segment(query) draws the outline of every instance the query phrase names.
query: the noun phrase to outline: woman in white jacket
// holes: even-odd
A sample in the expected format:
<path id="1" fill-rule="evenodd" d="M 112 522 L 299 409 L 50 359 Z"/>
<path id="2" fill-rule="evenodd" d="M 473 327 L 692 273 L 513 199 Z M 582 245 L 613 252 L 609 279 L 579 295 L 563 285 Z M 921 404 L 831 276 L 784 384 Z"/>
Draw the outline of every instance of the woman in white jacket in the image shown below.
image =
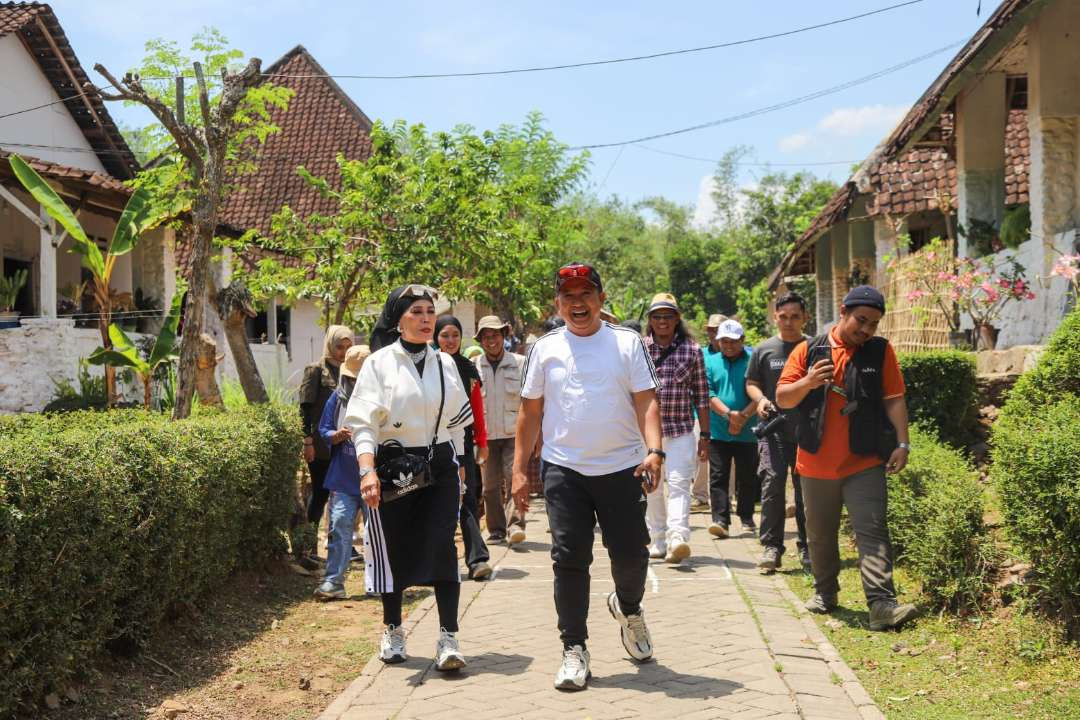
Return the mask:
<path id="1" fill-rule="evenodd" d="M 436 318 L 433 289 L 420 285 L 408 285 L 391 292 L 370 340 L 373 353 L 363 365 L 347 407 L 345 423 L 351 429 L 359 466 L 362 498 L 372 510 L 365 526 L 365 590 L 381 595 L 385 628 L 379 657 L 388 664 L 407 660 L 402 622 L 402 591 L 411 586 L 434 586 L 441 627 L 435 658 L 438 670 L 457 670 L 466 664 L 456 639 L 460 578 L 454 537 L 458 518 L 462 481 L 456 458 L 462 451 L 464 428 L 472 423 L 471 405 L 451 357 L 431 348 Z M 403 452 L 428 458 L 430 452 L 429 470 L 434 483 L 386 503 L 381 500 L 382 484 L 394 478 L 381 479 L 374 468 L 388 458 Z"/>

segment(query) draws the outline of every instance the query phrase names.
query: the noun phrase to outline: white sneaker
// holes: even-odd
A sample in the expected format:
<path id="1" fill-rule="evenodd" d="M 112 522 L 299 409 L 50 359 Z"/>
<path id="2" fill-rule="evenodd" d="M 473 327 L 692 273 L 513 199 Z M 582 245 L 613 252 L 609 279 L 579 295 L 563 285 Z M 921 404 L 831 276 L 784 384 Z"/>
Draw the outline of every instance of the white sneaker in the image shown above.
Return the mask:
<path id="1" fill-rule="evenodd" d="M 633 659 L 642 662 L 649 660 L 653 653 L 650 634 L 645 623 L 643 607 L 637 614 L 627 615 L 622 612 L 616 593 L 612 592 L 608 595 L 607 603 L 609 611 L 621 626 L 621 638 L 623 646 Z"/>
<path id="2" fill-rule="evenodd" d="M 520 544 L 526 540 L 526 532 L 520 527 L 514 526 L 509 529 L 507 536 L 507 541 L 508 545 Z"/>
<path id="3" fill-rule="evenodd" d="M 589 652 L 580 645 L 576 645 L 564 650 L 562 663 L 555 677 L 554 687 L 563 690 L 576 691 L 585 689 L 588 679 L 592 676 L 589 667 L 590 659 Z"/>
<path id="4" fill-rule="evenodd" d="M 466 666 L 466 661 L 459 648 L 456 634 L 440 628 L 439 637 L 437 644 L 435 656 L 435 666 L 438 671 L 449 671 L 458 670 Z"/>
<path id="5" fill-rule="evenodd" d="M 676 540 L 672 545 L 669 551 L 664 558 L 666 563 L 677 564 L 691 556 L 691 550 L 690 546 L 687 542 L 680 540 Z"/>
<path id="6" fill-rule="evenodd" d="M 663 543 L 655 542 L 648 546 L 649 557 L 655 559 L 663 558 L 667 555 L 666 547 Z"/>
<path id="7" fill-rule="evenodd" d="M 401 663 L 407 660 L 404 631 L 400 626 L 388 625 L 384 630 L 380 646 L 380 658 L 384 663 L 391 664 Z"/>

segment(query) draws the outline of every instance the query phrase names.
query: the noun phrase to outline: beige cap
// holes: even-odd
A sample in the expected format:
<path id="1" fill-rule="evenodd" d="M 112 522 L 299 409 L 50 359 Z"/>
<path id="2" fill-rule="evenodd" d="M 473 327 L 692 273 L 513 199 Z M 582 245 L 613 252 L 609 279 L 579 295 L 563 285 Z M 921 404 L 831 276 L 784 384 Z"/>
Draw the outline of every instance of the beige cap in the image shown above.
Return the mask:
<path id="1" fill-rule="evenodd" d="M 709 317 L 705 326 L 707 328 L 719 328 L 724 321 L 728 319 L 726 315 L 720 314 L 713 314 L 709 316 Z"/>
<path id="2" fill-rule="evenodd" d="M 659 309 L 669 309 L 680 313 L 676 298 L 671 293 L 657 293 L 652 299 L 648 311 L 650 315 L 655 311 Z"/>
<path id="3" fill-rule="evenodd" d="M 618 324 L 619 320 L 613 313 L 605 309 L 601 309 L 600 314 L 601 319 L 609 323 L 614 324 Z"/>
<path id="4" fill-rule="evenodd" d="M 511 329 L 511 323 L 502 321 L 497 315 L 489 315 L 481 318 L 477 326 L 476 333 L 473 338 L 479 341 L 479 337 L 483 330 L 488 329 L 500 330 L 505 336 Z"/>
<path id="5" fill-rule="evenodd" d="M 347 350 L 344 360 L 341 365 L 340 371 L 340 375 L 346 377 L 356 378 L 364 362 L 371 353 L 369 345 L 354 345 Z"/>

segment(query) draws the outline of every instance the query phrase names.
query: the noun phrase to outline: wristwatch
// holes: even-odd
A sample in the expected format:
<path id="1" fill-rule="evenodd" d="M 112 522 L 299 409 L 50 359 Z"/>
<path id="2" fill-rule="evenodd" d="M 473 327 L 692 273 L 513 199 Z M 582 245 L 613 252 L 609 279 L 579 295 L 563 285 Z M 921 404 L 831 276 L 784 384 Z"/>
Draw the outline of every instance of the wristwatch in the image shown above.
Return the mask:
<path id="1" fill-rule="evenodd" d="M 368 474 L 375 471 L 375 467 L 365 467 L 361 466 L 359 469 L 359 479 L 363 480 L 364 477 Z"/>
<path id="2" fill-rule="evenodd" d="M 898 442 L 897 446 L 898 448 L 907 450 L 910 452 L 911 448 L 910 444 L 906 442 Z"/>
<path id="3" fill-rule="evenodd" d="M 662 449 L 652 448 L 647 448 L 647 454 L 655 454 L 659 456 L 662 460 L 666 458 L 666 453 Z"/>

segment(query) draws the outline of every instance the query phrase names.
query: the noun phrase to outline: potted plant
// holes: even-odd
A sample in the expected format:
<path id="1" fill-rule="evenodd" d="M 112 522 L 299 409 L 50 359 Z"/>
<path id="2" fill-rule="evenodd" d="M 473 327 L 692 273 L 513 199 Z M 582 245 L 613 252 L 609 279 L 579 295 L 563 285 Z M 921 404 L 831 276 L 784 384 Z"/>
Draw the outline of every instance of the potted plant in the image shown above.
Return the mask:
<path id="1" fill-rule="evenodd" d="M 994 324 L 1009 302 L 1034 299 L 1034 294 L 1026 278 L 1024 268 L 1011 256 L 1003 262 L 1005 270 L 971 258 L 958 258 L 956 262 L 956 272 L 944 278 L 949 287 L 949 295 L 961 312 L 969 316 L 974 326 L 977 349 L 991 350 L 995 347 L 999 329 Z"/>
<path id="2" fill-rule="evenodd" d="M 25 269 L 19 269 L 11 276 L 0 277 L 0 328 L 11 328 L 19 326 L 19 313 L 13 309 L 20 292 L 26 284 L 28 274 Z"/>

